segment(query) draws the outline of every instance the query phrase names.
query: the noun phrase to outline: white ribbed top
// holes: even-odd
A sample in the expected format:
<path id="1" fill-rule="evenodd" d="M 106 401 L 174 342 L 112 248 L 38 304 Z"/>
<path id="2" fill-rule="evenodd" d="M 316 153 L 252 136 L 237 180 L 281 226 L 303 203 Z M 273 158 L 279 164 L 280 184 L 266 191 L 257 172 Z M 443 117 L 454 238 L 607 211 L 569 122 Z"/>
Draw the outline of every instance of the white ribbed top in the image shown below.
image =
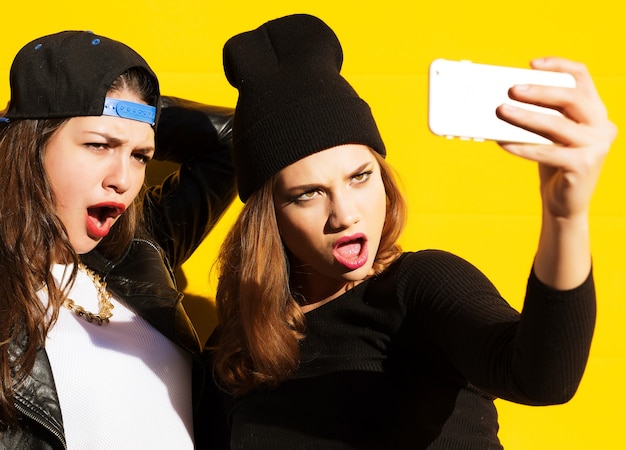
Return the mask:
<path id="1" fill-rule="evenodd" d="M 110 323 L 100 326 L 90 323 L 62 307 L 58 321 L 47 337 L 46 348 L 51 364 L 61 405 L 66 437 L 69 449 L 193 449 L 191 390 L 191 360 L 189 355 L 162 335 L 144 320 L 113 298 L 114 308 Z M 97 291 L 90 278 L 81 271 L 69 295 L 77 304 L 94 313 L 98 311 Z M 59 283 L 71 272 L 67 266 L 55 265 L 52 272 Z"/>

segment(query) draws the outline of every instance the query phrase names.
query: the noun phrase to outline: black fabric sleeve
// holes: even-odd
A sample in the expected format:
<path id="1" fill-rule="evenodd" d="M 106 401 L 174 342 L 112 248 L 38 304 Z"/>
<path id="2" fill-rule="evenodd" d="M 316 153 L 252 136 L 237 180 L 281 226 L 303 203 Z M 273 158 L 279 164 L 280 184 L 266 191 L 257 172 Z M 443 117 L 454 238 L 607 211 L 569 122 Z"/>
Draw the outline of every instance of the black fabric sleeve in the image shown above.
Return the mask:
<path id="1" fill-rule="evenodd" d="M 195 446 L 196 450 L 230 450 L 230 429 L 227 412 L 228 406 L 232 401 L 232 397 L 220 389 L 214 379 L 212 371 L 213 366 L 212 355 L 210 348 L 214 345 L 217 332 L 213 332 L 209 339 L 200 360 L 194 362 L 192 374 L 194 396 L 193 400 L 194 408 L 194 426 Z"/>
<path id="2" fill-rule="evenodd" d="M 188 259 L 233 201 L 236 193 L 235 179 L 231 156 L 233 109 L 208 105 L 172 97 L 164 97 L 162 111 L 157 129 L 155 158 L 176 162 L 180 164 L 180 168 L 165 179 L 160 185 L 149 187 L 144 200 L 144 213 L 152 235 L 165 251 L 172 267 L 176 268 Z"/>
<path id="3" fill-rule="evenodd" d="M 529 277 L 525 302 L 522 314 L 513 309 L 502 297 L 490 281 L 475 267 L 461 258 L 443 251 L 428 250 L 411 254 L 404 262 L 398 278 L 399 293 L 406 302 L 407 314 L 415 323 L 416 330 L 422 330 L 428 340 L 442 351 L 454 366 L 468 381 L 495 396 L 519 403 L 538 405 L 563 403 L 573 396 L 583 374 L 588 356 L 595 322 L 595 291 L 591 274 L 584 284 L 570 291 L 556 291 L 540 283 L 533 273 Z"/>

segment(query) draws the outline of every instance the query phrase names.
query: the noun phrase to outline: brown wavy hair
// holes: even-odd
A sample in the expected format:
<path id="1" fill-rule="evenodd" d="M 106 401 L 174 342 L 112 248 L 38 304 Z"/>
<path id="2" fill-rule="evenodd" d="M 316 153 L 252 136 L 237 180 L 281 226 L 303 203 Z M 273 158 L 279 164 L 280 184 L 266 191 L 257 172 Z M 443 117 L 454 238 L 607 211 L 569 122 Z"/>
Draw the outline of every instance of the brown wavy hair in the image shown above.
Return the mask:
<path id="1" fill-rule="evenodd" d="M 47 119 L 43 120 L 17 120 L 0 124 L 0 236 L 0 375 L 2 385 L 0 391 L 0 431 L 7 426 L 16 423 L 17 415 L 13 401 L 14 391 L 32 370 L 38 350 L 45 346 L 46 335 L 56 320 L 64 299 L 63 292 L 58 288 L 49 269 L 55 263 L 75 263 L 70 283 L 75 279 L 79 257 L 72 247 L 65 227 L 55 212 L 55 200 L 44 167 L 44 156 L 49 139 L 70 119 Z M 129 207 L 98 246 L 98 251 L 113 259 L 125 253 L 140 225 L 140 195 L 134 204 Z M 158 98 L 158 85 L 143 70 L 132 69 L 119 76 L 108 92 L 128 90 L 137 94 L 148 103 L 155 106 Z M 36 293 L 44 287 L 48 294 L 47 306 L 42 302 Z"/>
<path id="2" fill-rule="evenodd" d="M 217 262 L 220 275 L 216 297 L 219 324 L 210 347 L 213 353 L 214 376 L 222 388 L 235 394 L 242 394 L 262 386 L 273 387 L 293 374 L 299 362 L 299 342 L 304 336 L 306 326 L 304 313 L 290 291 L 289 257 L 280 237 L 274 209 L 273 192 L 276 177 L 272 177 L 249 198 L 221 247 Z M 379 247 L 374 263 L 372 276 L 385 270 L 402 252 L 397 242 L 406 222 L 406 205 L 392 169 L 380 155 L 372 151 L 378 161 L 387 198 L 386 215 Z"/>

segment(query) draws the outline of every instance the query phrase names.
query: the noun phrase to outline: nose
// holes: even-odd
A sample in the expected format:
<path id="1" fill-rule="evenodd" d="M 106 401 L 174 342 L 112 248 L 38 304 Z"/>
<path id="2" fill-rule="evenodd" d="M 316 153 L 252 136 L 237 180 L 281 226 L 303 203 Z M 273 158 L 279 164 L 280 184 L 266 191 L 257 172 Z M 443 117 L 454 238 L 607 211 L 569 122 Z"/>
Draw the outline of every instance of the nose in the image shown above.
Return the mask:
<path id="1" fill-rule="evenodd" d="M 129 190 L 131 183 L 131 173 L 130 160 L 127 158 L 120 152 L 120 154 L 116 155 L 109 161 L 109 165 L 103 183 L 105 189 L 112 189 L 121 194 Z"/>
<path id="2" fill-rule="evenodd" d="M 328 222 L 329 227 L 334 230 L 345 229 L 359 222 L 361 218 L 357 205 L 353 198 L 346 192 L 342 192 L 334 195 L 330 204 L 330 208 Z"/>

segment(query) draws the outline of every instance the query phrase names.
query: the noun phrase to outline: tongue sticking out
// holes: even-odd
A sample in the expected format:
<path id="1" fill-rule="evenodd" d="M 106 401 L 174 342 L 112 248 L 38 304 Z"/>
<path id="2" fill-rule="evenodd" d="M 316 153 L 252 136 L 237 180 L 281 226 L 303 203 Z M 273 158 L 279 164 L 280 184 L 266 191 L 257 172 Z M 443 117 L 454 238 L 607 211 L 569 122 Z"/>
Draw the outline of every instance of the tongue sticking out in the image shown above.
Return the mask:
<path id="1" fill-rule="evenodd" d="M 337 245 L 333 250 L 333 254 L 337 262 L 352 270 L 358 269 L 366 263 L 368 255 L 367 247 L 364 241 L 360 240 L 353 240 L 355 241 L 350 241 Z"/>
<path id="2" fill-rule="evenodd" d="M 105 208 L 89 208 L 86 220 L 87 229 L 89 234 L 93 237 L 100 239 L 106 236 L 109 232 L 113 222 L 113 219 L 110 214 L 109 209 Z"/>
<path id="3" fill-rule="evenodd" d="M 352 259 L 356 257 L 360 254 L 361 248 L 361 241 L 352 242 L 340 245 L 335 249 L 335 253 L 340 256 L 346 259 Z"/>

